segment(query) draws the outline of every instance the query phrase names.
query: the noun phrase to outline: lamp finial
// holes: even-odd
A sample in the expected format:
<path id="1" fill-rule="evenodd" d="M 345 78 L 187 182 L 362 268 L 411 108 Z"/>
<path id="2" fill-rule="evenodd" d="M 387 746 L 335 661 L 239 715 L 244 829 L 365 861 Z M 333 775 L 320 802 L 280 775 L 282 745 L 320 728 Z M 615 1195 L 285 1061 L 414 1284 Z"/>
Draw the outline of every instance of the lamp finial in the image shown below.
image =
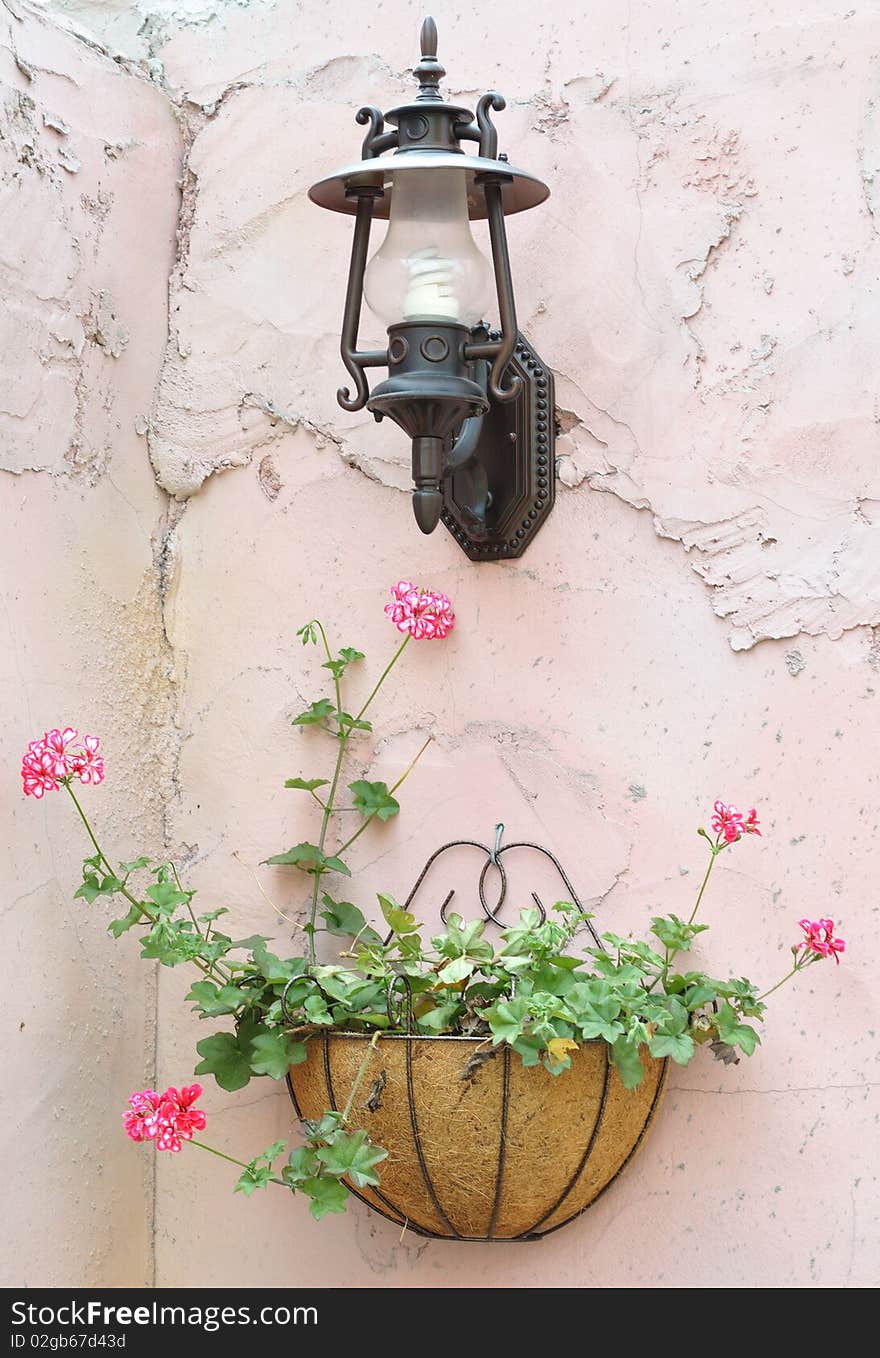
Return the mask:
<path id="1" fill-rule="evenodd" d="M 436 23 L 430 15 L 423 20 L 420 32 L 420 44 L 421 60 L 413 72 L 420 84 L 417 101 L 442 101 L 438 86 L 440 81 L 446 72 L 437 58 L 438 35 Z"/>

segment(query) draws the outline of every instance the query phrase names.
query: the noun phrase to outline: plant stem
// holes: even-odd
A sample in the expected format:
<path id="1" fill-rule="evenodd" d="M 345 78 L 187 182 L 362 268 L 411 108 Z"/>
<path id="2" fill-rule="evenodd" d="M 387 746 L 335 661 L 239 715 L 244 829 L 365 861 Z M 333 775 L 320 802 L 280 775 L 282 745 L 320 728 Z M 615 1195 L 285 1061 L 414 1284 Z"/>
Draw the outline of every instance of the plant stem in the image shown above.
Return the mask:
<path id="1" fill-rule="evenodd" d="M 70 796 L 83 823 L 95 850 L 99 857 L 104 863 L 108 871 L 113 876 L 117 875 L 101 849 L 92 830 L 89 822 L 77 797 L 69 783 L 65 781 L 64 785 Z"/>
<path id="2" fill-rule="evenodd" d="M 687 922 L 689 925 L 693 923 L 702 901 L 714 864 L 716 858 L 721 849 L 712 845 L 709 863 L 701 885 L 698 894 L 693 910 Z"/>
<path id="3" fill-rule="evenodd" d="M 811 958 L 807 961 L 802 963 L 796 961 L 791 970 L 778 982 L 758 997 L 756 1002 L 761 1002 L 777 990 L 793 976 L 804 969 L 815 958 Z"/>
<path id="4" fill-rule="evenodd" d="M 692 911 L 686 924 L 692 925 L 699 909 L 717 856 L 725 846 L 713 844 L 710 839 L 710 859 Z M 662 970 L 648 989 L 648 993 L 651 993 L 657 984 L 662 983 L 664 990 L 670 967 L 679 951 L 670 952 L 669 947 L 664 945 L 664 960 Z"/>
<path id="5" fill-rule="evenodd" d="M 91 826 L 77 797 L 70 784 L 66 782 L 64 784 L 75 806 L 98 856 L 111 876 L 121 881 L 118 872 L 113 867 L 98 843 Z M 154 925 L 158 922 L 159 917 L 153 913 L 122 884 L 119 893 L 146 919 Z M 193 964 L 207 976 L 227 984 L 231 979 L 231 972 L 224 975 L 219 963 L 213 964 L 206 964 L 196 958 L 192 958 Z M 177 874 L 172 864 L 176 879 Z"/>
<path id="6" fill-rule="evenodd" d="M 355 1097 L 364 1077 L 368 1064 L 375 1049 L 380 1036 L 380 1030 L 376 1030 L 373 1035 L 367 1051 L 361 1062 L 344 1108 L 341 1115 L 344 1123 L 348 1120 Z"/>
<path id="7" fill-rule="evenodd" d="M 323 626 L 321 622 L 315 619 L 314 624 L 318 629 L 321 636 L 328 662 L 332 663 L 333 659 L 329 646 L 328 640 Z M 337 711 L 341 711 L 341 689 L 339 676 L 333 672 Z"/>
<path id="8" fill-rule="evenodd" d="M 355 720 L 360 720 L 374 699 L 385 679 L 402 654 L 410 640 L 409 634 L 407 634 L 382 673 L 370 694 L 357 714 Z"/>
<path id="9" fill-rule="evenodd" d="M 247 1164 L 215 1148 L 194 1139 L 190 1139 L 190 1144 L 206 1151 L 226 1161 L 246 1170 L 250 1167 Z M 289 1190 L 289 1185 L 285 1184 L 282 1178 L 272 1175 L 270 1182 L 275 1183 Z"/>
<path id="10" fill-rule="evenodd" d="M 187 909 L 197 934 L 204 939 L 205 937 L 200 928 L 191 906 L 191 902 L 187 900 Z M 178 890 L 183 893 L 183 888 L 175 865 L 172 861 L 170 864 Z"/>
<path id="11" fill-rule="evenodd" d="M 333 775 L 324 805 L 318 843 L 318 847 L 323 855 L 331 817 L 335 809 L 335 798 L 351 731 L 345 731 L 339 719 L 342 713 L 342 687 L 339 678 L 334 674 L 334 682 L 339 746 Z M 309 931 L 309 955 L 312 965 L 316 962 L 315 935 L 318 903 L 323 870 L 319 865 L 315 871 L 310 908 Z M 382 684 L 399 658 L 411 637 L 407 635 L 390 660 L 354 720 L 359 722 L 378 692 Z M 316 619 L 315 624 L 319 629 L 327 656 L 330 661 L 332 656 L 323 626 Z M 369 822 L 370 817 L 359 830 L 337 852 L 337 856 L 355 840 Z"/>
<path id="12" fill-rule="evenodd" d="M 390 795 L 394 793 L 401 785 L 412 770 L 433 739 L 430 735 L 402 775 L 389 790 Z M 337 849 L 337 856 L 341 855 L 367 828 L 378 813 L 372 812 L 363 822 L 356 832 Z"/>

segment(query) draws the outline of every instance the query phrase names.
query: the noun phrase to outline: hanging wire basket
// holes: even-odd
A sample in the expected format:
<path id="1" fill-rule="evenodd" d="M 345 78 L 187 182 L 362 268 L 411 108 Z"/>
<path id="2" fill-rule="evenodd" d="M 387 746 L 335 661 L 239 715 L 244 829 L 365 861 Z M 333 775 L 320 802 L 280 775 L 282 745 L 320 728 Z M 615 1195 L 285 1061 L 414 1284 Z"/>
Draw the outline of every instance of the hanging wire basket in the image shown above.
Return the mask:
<path id="1" fill-rule="evenodd" d="M 668 1062 L 642 1053 L 645 1075 L 637 1090 L 625 1090 L 603 1040 L 585 1042 L 571 1056 L 571 1070 L 554 1077 L 541 1065 L 526 1068 L 509 1047 L 489 1048 L 484 1037 L 392 1033 L 380 1035 L 371 1053 L 372 1035 L 331 1031 L 308 1040 L 306 1061 L 290 1069 L 287 1085 L 299 1120 L 317 1120 L 327 1108 L 341 1107 L 367 1053 L 371 1054 L 350 1118 L 388 1151 L 379 1188 L 350 1188 L 370 1209 L 423 1237 L 469 1241 L 537 1240 L 566 1224 L 595 1202 L 631 1161 L 641 1145 L 661 1102 Z M 502 858 L 516 850 L 532 850 L 550 861 L 567 889 L 565 899 L 582 908 L 570 880 L 554 854 L 539 845 L 523 842 L 502 846 L 500 825 L 493 848 L 468 839 L 443 845 L 428 860 L 404 904 L 409 910 L 433 864 L 447 851 L 463 847 L 478 849 L 484 856 L 477 892 L 486 918 L 498 925 L 507 890 L 507 872 Z M 493 868 L 498 875 L 498 900 L 493 907 L 486 900 L 487 877 Z M 439 911 L 443 921 L 454 892 L 449 891 Z M 543 919 L 547 913 L 536 893 L 531 893 Z M 408 1029 L 412 1027 L 408 997 L 404 1001 Z"/>

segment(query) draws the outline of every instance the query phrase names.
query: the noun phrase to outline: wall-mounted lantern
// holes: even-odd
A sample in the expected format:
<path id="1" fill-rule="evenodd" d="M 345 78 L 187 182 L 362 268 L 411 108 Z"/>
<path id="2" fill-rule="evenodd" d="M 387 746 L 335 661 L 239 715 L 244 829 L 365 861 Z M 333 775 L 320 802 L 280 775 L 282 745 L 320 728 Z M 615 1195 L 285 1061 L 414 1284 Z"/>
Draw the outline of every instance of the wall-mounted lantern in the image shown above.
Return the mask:
<path id="1" fill-rule="evenodd" d="M 392 418 L 412 440 L 413 508 L 419 528 L 429 534 L 441 519 L 472 560 L 518 557 L 546 519 L 554 500 L 554 416 L 552 375 L 518 330 L 504 217 L 542 203 L 550 189 L 534 176 L 513 168 L 497 150 L 497 132 L 490 115 L 506 106 L 499 93 L 481 96 L 474 112 L 444 102 L 437 86 L 446 72 L 437 59 L 437 25 L 428 17 L 421 28 L 421 59 L 414 72 L 420 87 L 415 99 L 384 114 L 374 107 L 361 107 L 355 118 L 368 128 L 361 159 L 313 185 L 309 196 L 319 206 L 356 216 L 340 352 L 355 388 L 338 390 L 339 405 L 351 411 L 367 407 L 377 420 Z M 388 329 L 388 349 L 371 351 L 357 349 L 362 298 Z M 488 219 L 492 267 L 472 239 L 469 220 Z M 383 243 L 367 264 L 372 218 L 390 222 Z M 387 366 L 389 376 L 370 392 L 365 369 Z M 484 318 L 495 291 L 500 328 L 490 330 Z M 478 143 L 476 155 L 465 154 L 461 142 Z"/>

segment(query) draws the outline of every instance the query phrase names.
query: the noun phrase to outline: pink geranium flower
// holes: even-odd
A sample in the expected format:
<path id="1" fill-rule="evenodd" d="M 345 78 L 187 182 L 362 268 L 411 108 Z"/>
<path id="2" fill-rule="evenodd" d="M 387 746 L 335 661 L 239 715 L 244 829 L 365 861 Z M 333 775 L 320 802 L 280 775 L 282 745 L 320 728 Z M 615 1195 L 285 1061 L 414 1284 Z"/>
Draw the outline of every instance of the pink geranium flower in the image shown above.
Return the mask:
<path id="1" fill-rule="evenodd" d="M 53 757 L 43 746 L 42 742 L 32 741 L 22 760 L 21 772 L 24 794 L 40 800 L 46 791 L 58 790 L 60 785 L 55 772 L 55 762 Z"/>
<path id="2" fill-rule="evenodd" d="M 806 949 L 818 957 L 834 957 L 836 963 L 839 964 L 839 954 L 845 951 L 846 945 L 844 939 L 834 937 L 834 921 L 828 918 L 824 918 L 817 921 L 811 921 L 805 918 L 798 922 L 806 936 L 806 940 L 796 946 Z"/>
<path id="3" fill-rule="evenodd" d="M 103 757 L 98 753 L 99 745 L 99 738 L 85 735 L 82 742 L 82 748 L 74 752 L 68 759 L 69 767 L 79 778 L 81 783 L 97 785 L 103 781 L 105 774 Z"/>
<path id="4" fill-rule="evenodd" d="M 78 733 L 74 728 L 54 729 L 45 732 L 42 739 L 30 742 L 22 760 L 21 772 L 24 794 L 40 799 L 47 791 L 57 791 L 65 781 L 77 777 L 83 784 L 98 784 L 103 781 L 105 774 L 103 757 L 99 753 L 99 738 L 86 735 L 78 742 Z"/>
<path id="5" fill-rule="evenodd" d="M 711 823 L 713 832 L 727 843 L 732 843 L 739 839 L 744 830 L 744 819 L 742 814 L 733 804 L 726 804 L 717 799 L 714 804 L 714 812 Z"/>
<path id="6" fill-rule="evenodd" d="M 385 612 L 401 632 L 408 634 L 416 640 L 445 638 L 454 626 L 455 617 L 449 597 L 438 591 L 422 589 L 405 580 L 401 580 L 391 588 L 392 602 L 385 606 Z"/>
<path id="7" fill-rule="evenodd" d="M 151 1090 L 135 1092 L 129 1100 L 130 1108 L 123 1115 L 126 1134 L 134 1141 L 155 1140 L 158 1151 L 180 1152 L 183 1140 L 191 1140 L 194 1132 L 203 1130 L 206 1125 L 206 1114 L 193 1106 L 204 1090 L 199 1083 L 179 1088 L 169 1087 L 160 1096 Z"/>
<path id="8" fill-rule="evenodd" d="M 757 815 L 756 808 L 751 808 L 743 824 L 743 831 L 748 834 L 755 834 L 761 837 L 761 832 Z"/>
<path id="9" fill-rule="evenodd" d="M 72 728 L 66 728 L 62 731 L 56 728 L 45 733 L 43 738 L 42 745 L 43 750 L 52 762 L 55 775 L 59 779 L 68 775 L 70 771 L 69 764 L 69 748 L 76 739 L 79 732 Z"/>
<path id="10" fill-rule="evenodd" d="M 157 1125 L 160 1102 L 159 1096 L 155 1091 L 147 1089 L 133 1093 L 129 1099 L 130 1108 L 123 1113 L 123 1120 L 126 1133 L 133 1141 L 140 1142 L 156 1138 L 158 1129 Z"/>

